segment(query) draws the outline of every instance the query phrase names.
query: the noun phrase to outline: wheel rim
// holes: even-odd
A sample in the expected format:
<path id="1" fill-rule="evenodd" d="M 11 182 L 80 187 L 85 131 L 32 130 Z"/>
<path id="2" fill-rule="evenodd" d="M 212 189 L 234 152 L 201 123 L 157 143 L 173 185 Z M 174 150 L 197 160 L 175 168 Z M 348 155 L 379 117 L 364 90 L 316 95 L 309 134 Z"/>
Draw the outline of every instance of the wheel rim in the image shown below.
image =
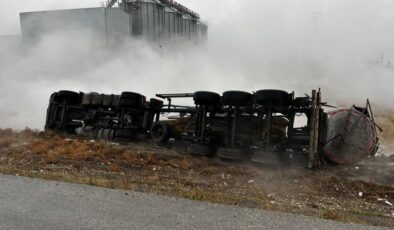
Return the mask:
<path id="1" fill-rule="evenodd" d="M 154 126 L 152 130 L 152 134 L 153 138 L 159 138 L 164 134 L 164 130 L 162 126 L 157 125 L 155 126 Z"/>

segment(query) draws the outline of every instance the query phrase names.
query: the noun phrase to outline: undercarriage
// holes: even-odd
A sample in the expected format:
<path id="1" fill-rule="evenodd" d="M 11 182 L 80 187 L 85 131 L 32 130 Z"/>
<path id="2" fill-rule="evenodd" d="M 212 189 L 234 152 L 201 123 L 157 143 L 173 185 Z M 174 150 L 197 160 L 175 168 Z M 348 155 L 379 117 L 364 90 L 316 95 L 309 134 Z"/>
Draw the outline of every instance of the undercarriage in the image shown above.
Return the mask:
<path id="1" fill-rule="evenodd" d="M 249 161 L 266 164 L 279 164 L 295 162 L 301 162 L 310 168 L 318 167 L 324 164 L 333 163 L 337 164 L 354 163 L 376 153 L 378 146 L 377 126 L 374 121 L 372 111 L 368 100 L 365 107 L 357 107 L 353 106 L 349 109 L 342 109 L 325 112 L 324 107 L 332 107 L 321 101 L 321 90 L 313 90 L 310 96 L 296 97 L 291 93 L 280 90 L 261 90 L 254 93 L 239 91 L 228 91 L 220 95 L 214 92 L 198 91 L 194 93 L 174 94 L 156 94 L 157 98 L 148 99 L 139 93 L 125 92 L 119 95 L 109 95 L 94 93 L 78 93 L 70 91 L 60 91 L 52 94 L 48 108 L 45 129 L 92 138 L 125 143 L 139 141 L 151 141 L 160 146 L 180 149 L 187 154 L 211 157 L 218 157 L 229 160 Z M 190 98 L 195 106 L 177 105 L 173 102 L 180 98 Z M 297 122 L 298 117 L 304 117 L 304 123 L 300 126 Z"/>

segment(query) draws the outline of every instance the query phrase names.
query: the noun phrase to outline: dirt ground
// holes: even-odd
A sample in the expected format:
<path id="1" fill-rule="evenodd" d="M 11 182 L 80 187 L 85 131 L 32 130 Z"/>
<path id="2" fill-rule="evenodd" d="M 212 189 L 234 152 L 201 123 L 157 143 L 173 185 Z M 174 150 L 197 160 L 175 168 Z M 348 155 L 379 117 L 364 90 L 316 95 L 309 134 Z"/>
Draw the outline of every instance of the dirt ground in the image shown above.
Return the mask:
<path id="1" fill-rule="evenodd" d="M 86 184 L 105 187 L 147 192 L 198 200 L 301 214 L 347 222 L 351 222 L 394 227 L 394 157 L 382 156 L 368 159 L 358 165 L 340 166 L 327 166 L 317 170 L 309 170 L 299 166 L 286 167 L 257 165 L 245 162 L 238 163 L 221 161 L 219 159 L 192 157 L 170 150 L 157 147 L 148 143 L 137 143 L 124 146 L 114 143 L 99 142 L 52 134 L 36 132 L 28 129 L 18 132 L 7 130 L 0 130 L 0 173 Z"/>

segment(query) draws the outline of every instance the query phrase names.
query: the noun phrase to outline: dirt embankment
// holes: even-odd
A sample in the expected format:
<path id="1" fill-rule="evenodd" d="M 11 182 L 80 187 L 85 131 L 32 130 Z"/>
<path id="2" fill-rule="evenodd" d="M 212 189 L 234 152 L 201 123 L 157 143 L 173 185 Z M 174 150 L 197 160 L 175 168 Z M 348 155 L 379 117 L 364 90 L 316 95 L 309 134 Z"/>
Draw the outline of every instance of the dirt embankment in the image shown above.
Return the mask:
<path id="1" fill-rule="evenodd" d="M 277 167 L 256 165 L 245 162 L 238 163 L 221 161 L 217 159 L 190 157 L 171 150 L 158 148 L 147 143 L 139 143 L 123 146 L 113 143 L 99 142 L 58 135 L 39 133 L 27 129 L 21 132 L 15 132 L 11 130 L 0 130 L 0 172 L 5 173 L 107 187 L 146 192 L 150 192 L 199 200 L 310 215 L 336 220 L 386 226 L 394 226 L 394 184 L 390 164 L 394 164 L 394 157 L 383 157 L 367 159 L 363 164 L 336 167 L 328 166 L 318 170 L 308 170 L 301 167 Z"/>
<path id="2" fill-rule="evenodd" d="M 378 154 L 380 154 L 388 156 L 390 155 L 394 155 L 394 114 L 392 113 L 382 113 L 378 115 L 377 115 L 375 119 L 376 123 L 383 129 L 383 132 L 379 133 L 381 135 L 379 135 L 381 142 L 381 149 Z"/>

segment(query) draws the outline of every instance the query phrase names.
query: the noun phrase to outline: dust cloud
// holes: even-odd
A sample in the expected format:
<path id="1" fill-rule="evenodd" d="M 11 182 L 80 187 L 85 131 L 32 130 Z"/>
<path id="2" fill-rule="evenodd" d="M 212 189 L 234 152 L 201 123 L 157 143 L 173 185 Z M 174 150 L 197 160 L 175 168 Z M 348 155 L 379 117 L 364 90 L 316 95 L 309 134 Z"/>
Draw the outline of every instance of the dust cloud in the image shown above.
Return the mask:
<path id="1" fill-rule="evenodd" d="M 324 98 L 332 104 L 341 105 L 363 104 L 368 97 L 378 107 L 392 110 L 394 106 L 389 99 L 394 96 L 392 89 L 394 68 L 390 60 L 394 55 L 394 33 L 393 29 L 394 2 L 387 0 L 370 1 L 364 0 L 339 0 L 331 1 L 302 0 L 298 1 L 286 0 L 250 0 L 246 1 L 224 0 L 211 1 L 207 0 L 178 0 L 199 13 L 209 23 L 209 40 L 204 46 L 188 46 L 174 47 L 161 44 L 152 44 L 142 41 L 130 41 L 117 50 L 100 50 L 90 45 L 95 38 L 87 36 L 56 34 L 47 34 L 35 47 L 22 47 L 17 37 L 1 37 L 0 50 L 0 127 L 24 128 L 26 126 L 43 129 L 47 104 L 51 92 L 63 89 L 88 92 L 119 93 L 123 91 L 136 91 L 151 97 L 158 93 L 193 92 L 199 90 L 209 90 L 219 92 L 227 90 L 241 90 L 252 91 L 268 88 L 277 88 L 292 91 L 301 96 L 315 88 L 322 88 Z M 0 3 L 0 34 L 19 34 L 18 12 L 24 11 L 99 6 L 100 2 L 95 0 L 85 1 L 31 1 L 24 0 L 11 4 Z"/>

